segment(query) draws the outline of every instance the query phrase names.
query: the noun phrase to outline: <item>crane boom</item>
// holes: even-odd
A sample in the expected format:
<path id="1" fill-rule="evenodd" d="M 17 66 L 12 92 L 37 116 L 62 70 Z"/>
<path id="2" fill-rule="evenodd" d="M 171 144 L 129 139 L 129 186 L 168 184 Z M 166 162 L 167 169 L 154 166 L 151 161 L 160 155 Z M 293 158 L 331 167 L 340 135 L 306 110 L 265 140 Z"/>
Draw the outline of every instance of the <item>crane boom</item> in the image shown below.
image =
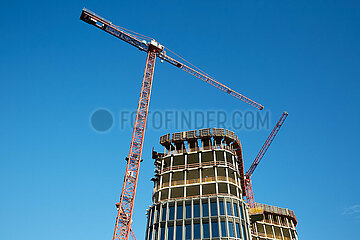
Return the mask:
<path id="1" fill-rule="evenodd" d="M 178 61 L 170 57 L 160 53 L 159 58 L 164 60 L 181 69 L 204 81 L 205 82 L 214 86 L 228 94 L 239 99 L 244 102 L 260 110 L 262 110 L 264 107 L 260 104 L 254 101 L 235 91 L 221 83 L 210 77 Z"/>
<path id="2" fill-rule="evenodd" d="M 289 114 L 285 111 L 284 111 L 281 117 L 272 131 L 263 145 L 254 161 L 248 171 L 246 172 L 245 177 L 245 186 L 247 202 L 251 208 L 255 207 L 255 204 L 253 192 L 252 188 L 251 177 L 256 168 L 265 154 L 275 137 Z"/>
<path id="3" fill-rule="evenodd" d="M 108 33 L 138 48 L 139 50 L 147 52 L 151 43 L 158 44 L 153 40 L 151 40 L 150 44 L 143 40 L 138 39 L 137 37 L 129 33 L 117 26 L 113 24 L 109 21 L 97 15 L 89 10 L 84 8 L 81 15 L 80 19 L 103 30 Z M 157 46 L 161 46 L 161 50 L 156 53 L 157 57 L 185 71 L 209 84 L 210 84 L 238 99 L 260 110 L 264 108 L 262 105 L 235 91 L 214 79 L 203 73 L 194 69 L 179 61 L 166 55 L 166 51 L 164 50 L 163 46 L 159 45 Z"/>
<path id="4" fill-rule="evenodd" d="M 259 163 L 265 154 L 267 150 L 277 134 L 284 122 L 288 115 L 288 113 L 284 111 L 281 117 L 272 131 L 265 142 L 254 161 L 249 169 L 245 174 L 246 178 L 250 178 Z"/>

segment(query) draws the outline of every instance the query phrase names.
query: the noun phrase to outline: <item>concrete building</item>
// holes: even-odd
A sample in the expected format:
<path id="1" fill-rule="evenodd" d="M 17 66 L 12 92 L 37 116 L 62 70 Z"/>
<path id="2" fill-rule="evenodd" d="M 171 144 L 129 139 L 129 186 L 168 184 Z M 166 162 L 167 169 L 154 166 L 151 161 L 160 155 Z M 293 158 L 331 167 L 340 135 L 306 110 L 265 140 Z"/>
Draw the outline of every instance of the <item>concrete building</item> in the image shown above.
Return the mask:
<path id="1" fill-rule="evenodd" d="M 252 240 L 266 240 L 270 239 L 289 240 L 298 240 L 296 229 L 297 221 L 296 217 L 293 211 L 283 208 L 257 203 L 255 203 L 255 208 L 251 208 L 249 209 L 252 220 L 253 219 L 251 228 L 252 230 Z M 256 216 L 260 216 L 260 221 L 254 221 Z"/>
<path id="2" fill-rule="evenodd" d="M 152 198 L 153 204 L 147 211 L 148 218 L 146 230 L 146 240 L 176 240 L 199 239 L 242 239 L 251 240 L 250 219 L 247 206 L 243 200 L 244 174 L 241 145 L 237 136 L 231 131 L 213 128 L 178 133 L 165 135 L 160 138 L 160 144 L 165 147 L 163 153 L 152 152 L 155 163 L 154 189 Z"/>

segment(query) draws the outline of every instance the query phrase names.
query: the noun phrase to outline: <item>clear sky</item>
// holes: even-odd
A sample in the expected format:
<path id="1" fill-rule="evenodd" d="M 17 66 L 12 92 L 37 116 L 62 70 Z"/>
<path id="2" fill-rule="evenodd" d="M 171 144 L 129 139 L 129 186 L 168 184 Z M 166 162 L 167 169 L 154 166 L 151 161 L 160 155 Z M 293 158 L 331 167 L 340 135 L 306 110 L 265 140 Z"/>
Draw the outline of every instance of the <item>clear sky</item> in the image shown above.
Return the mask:
<path id="1" fill-rule="evenodd" d="M 0 240 L 32 239 L 36 240 L 85 239 L 90 240 L 111 239 L 115 220 L 115 203 L 119 198 L 132 129 L 120 126 L 120 116 L 122 112 L 136 109 L 146 57 L 145 53 L 79 20 L 82 7 L 86 7 L 119 25 L 154 38 L 225 84 L 263 104 L 272 128 L 284 109 L 290 113 L 288 119 L 253 176 L 253 185 L 256 201 L 292 209 L 297 214 L 299 239 L 357 239 L 360 220 L 359 155 L 355 152 L 359 145 L 360 9 L 359 1 L 306 0 L 302 1 L 164 1 L 19 1 L 2 1 L 0 9 L 0 106 L 1 112 L 0 125 Z M 229 114 L 235 111 L 249 111 L 250 107 L 170 65 L 159 61 L 156 66 L 150 109 L 160 111 L 223 111 Z M 146 134 L 133 225 L 138 239 L 143 239 L 145 228 L 145 210 L 151 203 L 153 164 L 151 150 L 153 146 L 160 151 L 159 136 L 176 129 L 162 126 L 158 129 L 150 128 Z M 249 167 L 271 129 L 237 129 L 243 146 L 245 166 Z M 113 114 L 114 126 L 104 134 L 94 131 L 89 120 L 92 112 L 102 107 Z"/>

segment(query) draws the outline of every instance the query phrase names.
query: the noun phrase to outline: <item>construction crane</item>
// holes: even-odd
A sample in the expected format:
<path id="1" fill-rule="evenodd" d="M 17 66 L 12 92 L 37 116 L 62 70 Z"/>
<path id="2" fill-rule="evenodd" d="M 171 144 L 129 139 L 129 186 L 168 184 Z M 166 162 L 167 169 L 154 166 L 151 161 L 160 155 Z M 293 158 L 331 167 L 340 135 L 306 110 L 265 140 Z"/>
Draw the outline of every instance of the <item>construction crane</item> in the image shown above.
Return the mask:
<path id="1" fill-rule="evenodd" d="M 250 208 L 254 208 L 255 204 L 253 192 L 252 188 L 251 177 L 256 168 L 265 154 L 274 139 L 284 122 L 288 115 L 288 113 L 284 111 L 280 119 L 270 134 L 262 147 L 259 152 L 251 166 L 244 176 L 245 179 L 246 193 L 247 202 Z"/>
<path id="2" fill-rule="evenodd" d="M 113 24 L 109 21 L 84 8 L 81 14 L 80 19 L 87 23 L 92 25 L 122 40 L 147 53 L 147 58 L 140 96 L 131 142 L 129 154 L 127 158 L 127 165 L 120 199 L 113 237 L 113 240 L 118 239 L 128 239 L 131 231 L 131 224 L 136 190 L 141 159 L 144 136 L 147 118 L 151 90 L 155 64 L 155 61 L 157 57 L 183 70 L 229 94 L 262 111 L 263 106 L 256 102 L 233 90 L 212 78 L 209 75 L 192 65 L 193 68 L 167 55 L 164 47 L 155 40 Z"/>

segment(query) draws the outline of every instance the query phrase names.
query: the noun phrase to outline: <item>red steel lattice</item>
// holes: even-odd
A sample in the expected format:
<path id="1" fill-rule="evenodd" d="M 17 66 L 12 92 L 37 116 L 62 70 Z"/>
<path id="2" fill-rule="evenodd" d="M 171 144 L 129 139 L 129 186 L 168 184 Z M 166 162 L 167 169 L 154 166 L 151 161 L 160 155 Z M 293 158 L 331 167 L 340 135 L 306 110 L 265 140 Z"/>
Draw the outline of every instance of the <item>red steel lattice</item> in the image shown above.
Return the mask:
<path id="1" fill-rule="evenodd" d="M 143 141 L 145 132 L 147 116 L 149 105 L 154 70 L 156 55 L 155 49 L 148 52 L 148 53 L 141 91 L 132 138 L 129 154 L 127 161 L 126 175 L 125 175 L 120 202 L 120 207 L 118 210 L 113 238 L 113 240 L 120 239 L 128 239 L 131 226 L 131 222 L 135 195 L 142 152 Z"/>
<path id="2" fill-rule="evenodd" d="M 255 203 L 254 198 L 251 181 L 251 177 L 256 168 L 265 154 L 275 137 L 283 124 L 285 120 L 288 115 L 288 113 L 284 111 L 281 117 L 263 145 L 257 156 L 249 169 L 246 173 L 245 175 L 246 189 L 246 193 L 247 201 L 249 205 L 251 208 L 255 207 Z"/>

